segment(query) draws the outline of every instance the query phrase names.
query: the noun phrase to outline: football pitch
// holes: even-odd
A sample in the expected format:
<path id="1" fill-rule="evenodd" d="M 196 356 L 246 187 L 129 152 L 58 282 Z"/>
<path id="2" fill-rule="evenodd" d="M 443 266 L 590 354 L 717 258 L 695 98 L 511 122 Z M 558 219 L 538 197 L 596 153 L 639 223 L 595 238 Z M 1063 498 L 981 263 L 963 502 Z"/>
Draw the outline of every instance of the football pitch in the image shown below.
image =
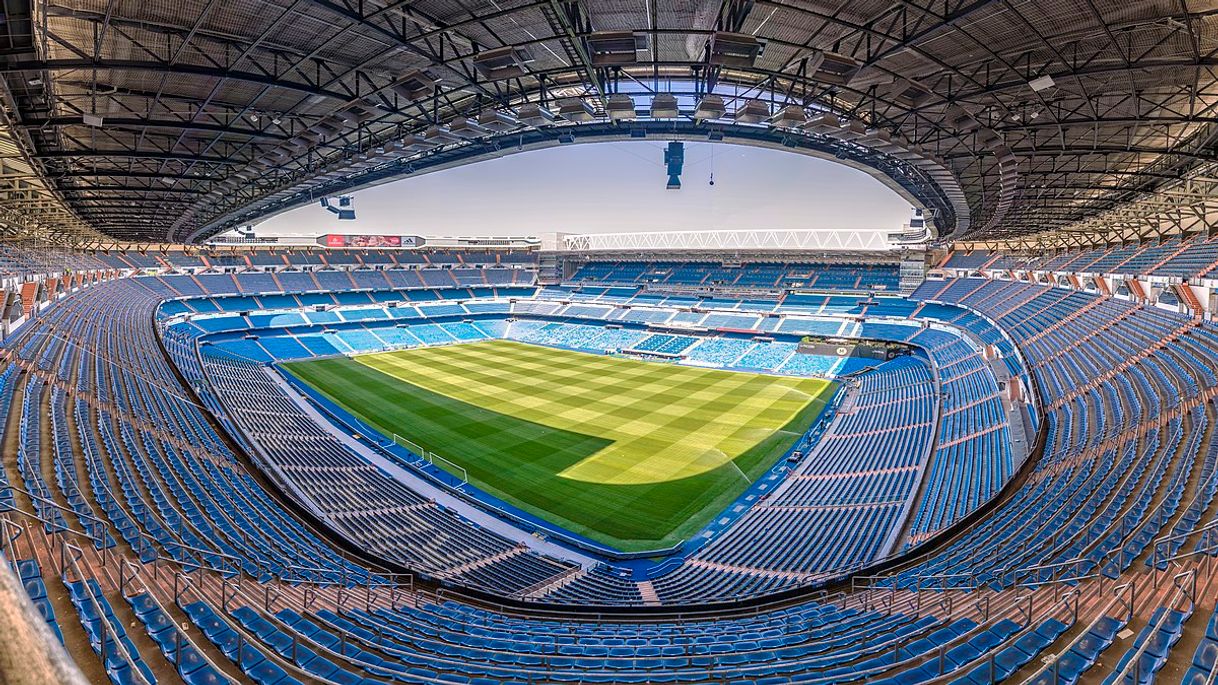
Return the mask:
<path id="1" fill-rule="evenodd" d="M 779 459 L 825 408 L 836 385 L 823 379 L 782 377 L 699 368 L 582 353 L 502 340 L 283 364 L 288 371 L 354 415 L 388 435 L 397 434 L 465 468 L 472 484 L 538 517 L 624 552 L 666 547 L 697 532 Z"/>

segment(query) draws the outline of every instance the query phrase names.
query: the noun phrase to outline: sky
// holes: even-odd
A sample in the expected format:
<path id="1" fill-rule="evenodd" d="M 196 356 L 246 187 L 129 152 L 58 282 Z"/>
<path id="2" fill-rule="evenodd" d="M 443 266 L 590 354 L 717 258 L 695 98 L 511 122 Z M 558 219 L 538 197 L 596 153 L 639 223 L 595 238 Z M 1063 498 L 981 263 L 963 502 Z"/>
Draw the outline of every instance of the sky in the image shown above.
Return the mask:
<path id="1" fill-rule="evenodd" d="M 520 153 L 384 184 L 354 194 L 357 220 L 340 222 L 318 204 L 283 213 L 255 226 L 259 235 L 319 235 L 329 233 L 357 233 L 450 236 L 537 236 L 547 233 L 752 229 L 800 229 L 897 230 L 910 219 L 911 205 L 871 176 L 836 162 L 789 152 L 717 143 L 686 143 L 682 190 L 665 190 L 664 141 L 580 144 Z"/>

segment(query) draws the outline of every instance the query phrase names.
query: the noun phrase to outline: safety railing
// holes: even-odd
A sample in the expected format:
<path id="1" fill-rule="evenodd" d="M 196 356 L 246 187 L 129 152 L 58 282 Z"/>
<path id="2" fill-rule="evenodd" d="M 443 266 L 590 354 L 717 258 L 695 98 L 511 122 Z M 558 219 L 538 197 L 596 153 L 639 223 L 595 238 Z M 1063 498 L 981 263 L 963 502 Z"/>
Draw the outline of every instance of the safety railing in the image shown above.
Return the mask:
<path id="1" fill-rule="evenodd" d="M 1125 665 L 1111 677 L 1109 681 L 1118 683 L 1131 682 L 1127 679 L 1132 675 L 1132 682 L 1140 683 L 1153 677 L 1153 673 L 1143 673 L 1144 666 L 1142 657 L 1153 642 L 1153 637 L 1168 621 L 1175 610 L 1191 614 L 1197 605 L 1197 573 L 1192 569 L 1171 576 L 1174 589 L 1172 598 L 1156 620 L 1150 624 L 1145 637 Z"/>

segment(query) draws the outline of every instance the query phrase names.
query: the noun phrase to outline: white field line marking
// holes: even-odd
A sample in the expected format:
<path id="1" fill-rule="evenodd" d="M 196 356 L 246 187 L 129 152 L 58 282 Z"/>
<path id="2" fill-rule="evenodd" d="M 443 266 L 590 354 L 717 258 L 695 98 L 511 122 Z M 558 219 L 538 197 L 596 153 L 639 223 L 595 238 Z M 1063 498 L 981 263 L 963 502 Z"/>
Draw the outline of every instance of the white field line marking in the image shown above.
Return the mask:
<path id="1" fill-rule="evenodd" d="M 747 483 L 751 485 L 752 481 L 746 475 L 735 462 L 736 461 L 732 460 L 729 462 L 733 467 Z"/>

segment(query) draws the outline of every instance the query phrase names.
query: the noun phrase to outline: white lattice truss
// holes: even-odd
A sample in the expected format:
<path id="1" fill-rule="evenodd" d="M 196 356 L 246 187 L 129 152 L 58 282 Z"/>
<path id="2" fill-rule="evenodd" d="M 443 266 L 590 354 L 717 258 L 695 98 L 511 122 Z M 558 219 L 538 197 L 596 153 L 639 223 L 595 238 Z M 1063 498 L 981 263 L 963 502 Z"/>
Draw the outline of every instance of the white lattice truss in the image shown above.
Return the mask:
<path id="1" fill-rule="evenodd" d="M 888 240 L 888 230 L 841 230 L 772 229 L 764 230 L 686 231 L 660 232 L 634 232 L 563 235 L 562 250 L 572 252 L 629 251 L 730 251 L 734 250 L 817 251 L 886 251 L 896 247 Z"/>

